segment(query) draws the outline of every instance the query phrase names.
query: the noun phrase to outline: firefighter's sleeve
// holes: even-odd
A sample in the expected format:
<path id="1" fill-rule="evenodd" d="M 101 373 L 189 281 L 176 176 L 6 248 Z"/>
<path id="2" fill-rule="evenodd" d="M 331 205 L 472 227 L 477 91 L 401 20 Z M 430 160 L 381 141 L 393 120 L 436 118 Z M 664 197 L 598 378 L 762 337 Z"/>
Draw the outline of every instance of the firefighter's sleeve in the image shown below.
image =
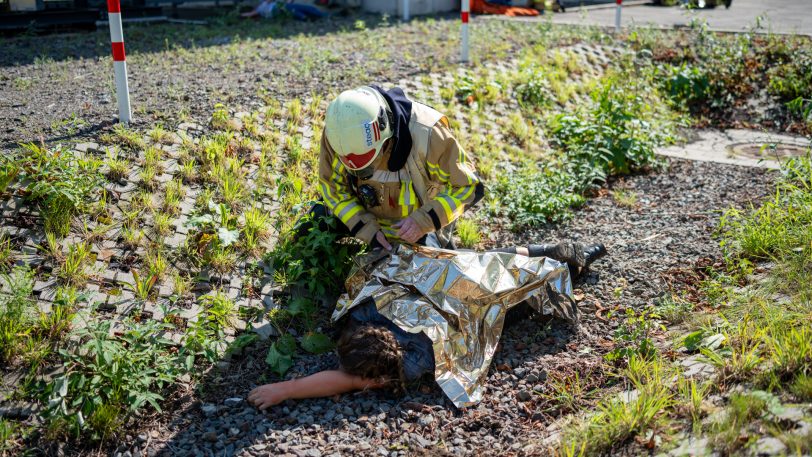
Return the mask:
<path id="1" fill-rule="evenodd" d="M 331 211 L 349 230 L 351 235 L 369 244 L 381 228 L 374 215 L 367 211 L 353 194 L 351 188 L 348 173 L 339 160 L 337 155 L 332 149 L 324 136 L 322 136 L 319 164 L 319 178 L 320 190 L 323 200 Z"/>
<path id="2" fill-rule="evenodd" d="M 444 118 L 435 125 L 430 136 L 426 166 L 429 178 L 434 184 L 439 184 L 441 189 L 437 196 L 425 204 L 412 214 L 415 220 L 426 233 L 438 230 L 454 221 L 464 212 L 465 208 L 478 202 L 484 195 L 484 187 L 475 173 L 463 149 L 451 132 Z"/>

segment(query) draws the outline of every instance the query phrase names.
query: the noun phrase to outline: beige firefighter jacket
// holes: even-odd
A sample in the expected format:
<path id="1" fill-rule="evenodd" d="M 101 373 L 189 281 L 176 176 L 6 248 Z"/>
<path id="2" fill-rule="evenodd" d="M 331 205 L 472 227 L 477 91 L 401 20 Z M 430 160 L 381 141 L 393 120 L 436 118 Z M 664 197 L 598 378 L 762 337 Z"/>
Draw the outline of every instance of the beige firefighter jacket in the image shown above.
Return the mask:
<path id="1" fill-rule="evenodd" d="M 373 164 L 374 172 L 370 179 L 356 181 L 355 189 L 366 183 L 375 189 L 379 204 L 371 208 L 365 208 L 356 196 L 352 180 L 356 180 L 341 163 L 337 155 L 326 140 L 326 136 L 322 134 L 319 171 L 321 194 L 328 207 L 348 228 L 353 236 L 369 243 L 380 229 L 390 241 L 399 241 L 397 230 L 391 227 L 397 222 L 410 216 L 418 223 L 424 233 L 438 231 L 444 244 L 449 238 L 449 233 L 440 230 L 448 226 L 464 212 L 465 206 L 481 198 L 483 191 L 482 185 L 464 151 L 450 130 L 447 119 L 439 112 L 422 104 L 413 101 L 409 129 L 412 139 L 412 148 L 406 165 L 400 170 L 392 172 L 387 169 L 388 156 L 393 148 L 387 148 Z"/>

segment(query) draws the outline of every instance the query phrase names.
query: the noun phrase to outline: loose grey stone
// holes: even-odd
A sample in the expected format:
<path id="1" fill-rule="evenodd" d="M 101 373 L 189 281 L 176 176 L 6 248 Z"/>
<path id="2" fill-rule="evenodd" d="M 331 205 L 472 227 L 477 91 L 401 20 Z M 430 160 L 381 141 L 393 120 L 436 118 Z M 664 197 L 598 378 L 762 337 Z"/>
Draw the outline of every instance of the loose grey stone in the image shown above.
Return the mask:
<path id="1" fill-rule="evenodd" d="M 204 404 L 201 406 L 201 410 L 205 416 L 210 417 L 216 414 L 218 409 L 216 405 L 210 404 Z"/>
<path id="2" fill-rule="evenodd" d="M 763 437 L 756 442 L 751 448 L 754 455 L 771 455 L 784 454 L 786 451 L 786 446 L 779 439 L 772 437 Z"/>
<path id="3" fill-rule="evenodd" d="M 241 403 L 242 403 L 243 399 L 240 397 L 231 397 L 224 400 L 224 404 L 227 406 L 235 406 Z"/>
<path id="4" fill-rule="evenodd" d="M 518 392 L 517 396 L 520 401 L 529 401 L 532 397 L 530 392 L 526 390 L 522 390 Z"/>

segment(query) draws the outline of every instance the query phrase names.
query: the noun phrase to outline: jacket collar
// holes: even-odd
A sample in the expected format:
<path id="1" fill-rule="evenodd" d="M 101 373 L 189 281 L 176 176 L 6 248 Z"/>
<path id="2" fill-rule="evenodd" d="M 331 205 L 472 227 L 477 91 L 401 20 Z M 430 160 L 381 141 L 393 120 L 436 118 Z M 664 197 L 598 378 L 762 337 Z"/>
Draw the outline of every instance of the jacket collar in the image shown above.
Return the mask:
<path id="1" fill-rule="evenodd" d="M 387 91 L 376 85 L 369 86 L 379 92 L 387 102 L 392 111 L 394 119 L 393 126 L 393 134 L 392 138 L 394 145 L 387 163 L 387 167 L 389 171 L 394 172 L 402 169 L 405 165 L 412 147 L 412 138 L 409 130 L 409 126 L 412 109 L 412 101 L 407 98 L 401 88 L 394 88 Z"/>

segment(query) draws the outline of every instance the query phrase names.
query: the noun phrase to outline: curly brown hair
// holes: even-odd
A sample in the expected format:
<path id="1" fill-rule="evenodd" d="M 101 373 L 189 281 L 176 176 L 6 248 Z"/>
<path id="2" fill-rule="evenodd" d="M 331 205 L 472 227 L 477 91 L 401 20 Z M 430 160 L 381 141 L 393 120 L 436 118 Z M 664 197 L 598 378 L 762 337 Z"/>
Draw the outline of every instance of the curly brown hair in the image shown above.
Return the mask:
<path id="1" fill-rule="evenodd" d="M 401 349 L 393 333 L 386 328 L 369 324 L 361 324 L 359 325 L 348 325 L 344 327 L 338 340 L 336 348 L 341 366 L 347 373 L 367 379 L 378 379 L 383 381 L 387 387 L 391 387 L 401 391 L 405 389 L 405 379 L 403 369 L 403 357 Z"/>

